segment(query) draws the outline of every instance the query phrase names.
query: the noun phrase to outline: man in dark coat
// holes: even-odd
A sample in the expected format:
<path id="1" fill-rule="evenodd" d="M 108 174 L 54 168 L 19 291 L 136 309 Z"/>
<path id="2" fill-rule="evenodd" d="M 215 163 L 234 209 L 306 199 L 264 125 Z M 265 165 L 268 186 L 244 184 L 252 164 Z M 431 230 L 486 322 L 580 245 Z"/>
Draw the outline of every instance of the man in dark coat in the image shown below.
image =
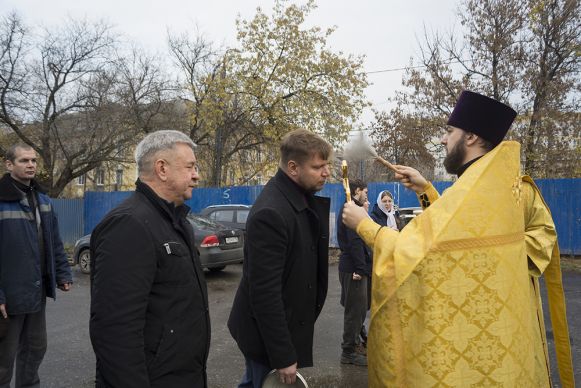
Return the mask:
<path id="1" fill-rule="evenodd" d="M 367 366 L 366 356 L 356 351 L 357 347 L 360 343 L 359 338 L 361 332 L 365 333 L 364 325 L 368 304 L 368 285 L 371 274 L 371 254 L 363 240 L 358 236 L 356 232 L 346 227 L 342 221 L 342 208 L 337 218 L 337 240 L 341 251 L 338 270 L 341 287 L 341 303 L 344 307 L 344 320 L 343 329 L 341 363 L 362 366 Z M 360 179 L 353 179 L 349 183 L 353 201 L 359 206 L 363 206 L 367 199 L 367 184 Z"/>
<path id="2" fill-rule="evenodd" d="M 18 144 L 11 147 L 6 154 L 5 163 L 8 172 L 0 180 L 0 387 L 9 387 L 14 373 L 16 387 L 38 387 L 40 383 L 38 371 L 47 347 L 46 321 L 45 317 L 46 297 L 56 298 L 56 287 L 67 292 L 72 284 L 72 275 L 60 236 L 57 219 L 48 196 L 44 194 L 35 179 L 37 164 L 37 154 L 33 148 L 25 144 Z M 15 363 L 17 368 L 13 374 Z"/>
<path id="3" fill-rule="evenodd" d="M 95 229 L 91 238 L 91 296 L 90 335 L 97 362 L 96 387 L 142 388 L 151 387 L 193 388 L 207 386 L 206 365 L 210 341 L 210 325 L 206 284 L 194 243 L 193 230 L 186 217 L 190 209 L 183 202 L 190 198 L 199 179 L 193 141 L 179 131 L 159 131 L 150 134 L 139 143 L 135 152 L 139 178 L 135 193 L 107 215 Z"/>
<path id="4" fill-rule="evenodd" d="M 313 366 L 312 352 L 314 325 L 325 301 L 328 282 L 329 198 L 318 197 L 313 194 L 322 189 L 331 172 L 329 166 L 333 148 L 324 140 L 308 130 L 297 130 L 287 134 L 282 140 L 280 166 L 278 172 L 266 185 L 253 206 L 247 221 L 247 236 L 242 278 L 233 305 L 228 324 L 229 329 L 246 359 L 246 372 L 239 387 L 260 387 L 269 370 L 276 369 L 281 382 L 288 384 L 295 383 L 297 368 Z"/>

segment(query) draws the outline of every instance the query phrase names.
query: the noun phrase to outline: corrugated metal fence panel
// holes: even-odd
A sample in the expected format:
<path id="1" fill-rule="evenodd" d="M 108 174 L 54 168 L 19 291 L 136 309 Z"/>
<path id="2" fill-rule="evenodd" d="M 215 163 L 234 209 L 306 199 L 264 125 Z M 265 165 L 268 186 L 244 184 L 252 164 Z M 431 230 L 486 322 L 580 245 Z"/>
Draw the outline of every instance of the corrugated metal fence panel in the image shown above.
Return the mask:
<path id="1" fill-rule="evenodd" d="M 556 227 L 558 235 L 560 250 L 562 254 L 573 255 L 581 255 L 581 179 L 540 179 L 535 181 L 542 193 L 544 198 L 551 210 Z"/>
<path id="2" fill-rule="evenodd" d="M 210 188 L 194 189 L 191 199 L 185 203 L 192 208 L 192 212 L 197 213 L 209 205 L 224 204 L 252 204 L 262 189 L 262 186 L 246 186 L 242 187 Z M 85 234 L 91 233 L 94 228 L 110 210 L 127 198 L 133 192 L 87 192 L 85 195 L 85 203 L 84 216 L 85 220 L 84 231 Z"/>
<path id="3" fill-rule="evenodd" d="M 548 179 L 536 181 L 552 211 L 559 236 L 561 250 L 563 254 L 581 255 L 581 214 L 580 210 L 581 196 L 581 179 Z M 242 187 L 202 188 L 194 190 L 192 199 L 187 202 L 194 212 L 198 212 L 206 206 L 218 204 L 253 204 L 263 186 L 244 186 Z M 95 192 L 88 192 L 85 197 L 84 216 L 84 233 L 90 233 L 107 212 L 128 196 L 132 192 L 115 192 L 111 193 Z M 388 182 L 382 183 L 371 183 L 368 188 L 371 208 L 376 201 L 378 193 L 386 189 L 392 192 L 399 207 L 412 207 L 419 206 L 417 198 L 414 192 L 397 183 Z M 330 246 L 336 246 L 336 216 L 345 199 L 342 184 L 328 184 L 318 195 L 331 197 L 330 238 Z M 435 182 L 435 187 L 441 193 L 453 182 Z M 62 231 L 66 230 L 69 217 L 65 221 L 59 211 Z"/>
<path id="4" fill-rule="evenodd" d="M 85 199 L 84 216 L 85 222 L 84 229 L 84 233 L 87 234 L 91 233 L 94 228 L 103 218 L 108 212 L 132 194 L 132 192 L 85 192 Z"/>
<path id="5" fill-rule="evenodd" d="M 263 186 L 243 186 L 239 187 L 231 186 L 232 187 L 214 188 L 207 188 L 195 189 L 192 194 L 192 198 L 185 203 L 192 209 L 192 212 L 197 213 L 206 207 L 212 205 L 239 204 L 252 205 L 261 191 Z"/>
<path id="6" fill-rule="evenodd" d="M 65 245 L 73 245 L 77 239 L 84 235 L 84 219 L 83 215 L 84 209 L 84 204 L 83 199 L 52 199 L 53 206 L 58 218 L 60 235 L 62 240 Z"/>
<path id="7" fill-rule="evenodd" d="M 330 208 L 329 227 L 329 231 L 330 235 L 329 244 L 332 247 L 338 247 L 337 238 L 336 228 L 337 224 L 337 216 L 339 213 L 341 207 L 345 201 L 345 195 L 342 184 L 326 184 L 321 192 L 318 193 L 319 196 L 325 197 L 329 197 L 331 200 Z"/>

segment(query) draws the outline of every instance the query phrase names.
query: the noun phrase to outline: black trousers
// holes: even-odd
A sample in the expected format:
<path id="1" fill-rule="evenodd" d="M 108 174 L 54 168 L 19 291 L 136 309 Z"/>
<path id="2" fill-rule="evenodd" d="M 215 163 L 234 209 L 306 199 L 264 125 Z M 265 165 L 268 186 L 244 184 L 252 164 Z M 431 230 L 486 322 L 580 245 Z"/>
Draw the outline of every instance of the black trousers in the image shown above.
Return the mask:
<path id="1" fill-rule="evenodd" d="M 16 364 L 15 383 L 15 387 L 39 387 L 40 385 L 38 370 L 43 359 L 47 348 L 47 339 L 45 309 L 46 302 L 43 294 L 43 300 L 41 310 L 35 313 L 13 315 L 9 315 L 8 330 L 7 334 L 4 338 L 0 339 L 0 388 L 9 388 L 13 374 L 14 364 Z"/>
<path id="2" fill-rule="evenodd" d="M 368 280 L 367 276 L 362 276 L 361 280 L 353 280 L 352 273 L 347 273 L 339 272 L 339 278 L 342 289 L 342 303 L 345 309 L 344 314 L 343 338 L 341 346 L 344 353 L 351 353 L 355 351 L 355 347 L 359 342 L 359 336 L 366 316 L 368 301 Z"/>

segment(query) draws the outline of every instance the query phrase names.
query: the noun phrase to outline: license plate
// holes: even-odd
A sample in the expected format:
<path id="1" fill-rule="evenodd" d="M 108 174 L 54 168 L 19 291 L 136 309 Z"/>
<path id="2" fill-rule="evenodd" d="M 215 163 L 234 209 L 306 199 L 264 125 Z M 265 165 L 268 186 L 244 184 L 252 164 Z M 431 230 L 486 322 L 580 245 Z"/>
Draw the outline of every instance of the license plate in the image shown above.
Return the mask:
<path id="1" fill-rule="evenodd" d="M 238 237 L 226 237 L 225 240 L 226 243 L 229 244 L 238 243 L 239 240 Z"/>

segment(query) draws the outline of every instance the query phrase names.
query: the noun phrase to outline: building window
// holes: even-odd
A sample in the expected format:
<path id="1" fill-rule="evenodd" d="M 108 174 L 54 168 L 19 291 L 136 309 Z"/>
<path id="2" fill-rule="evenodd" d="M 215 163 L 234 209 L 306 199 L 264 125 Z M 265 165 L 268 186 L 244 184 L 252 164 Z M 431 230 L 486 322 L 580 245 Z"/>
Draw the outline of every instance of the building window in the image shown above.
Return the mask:
<path id="1" fill-rule="evenodd" d="M 104 170 L 100 169 L 97 169 L 95 175 L 95 184 L 98 186 L 103 186 L 104 184 L 105 173 Z"/>
<path id="2" fill-rule="evenodd" d="M 116 169 L 115 184 L 121 186 L 122 185 L 123 177 L 123 171 L 122 169 L 118 169 L 117 171 Z"/>
<path id="3" fill-rule="evenodd" d="M 80 186 L 84 186 L 86 182 L 86 175 L 84 174 L 77 177 L 76 184 Z"/>

